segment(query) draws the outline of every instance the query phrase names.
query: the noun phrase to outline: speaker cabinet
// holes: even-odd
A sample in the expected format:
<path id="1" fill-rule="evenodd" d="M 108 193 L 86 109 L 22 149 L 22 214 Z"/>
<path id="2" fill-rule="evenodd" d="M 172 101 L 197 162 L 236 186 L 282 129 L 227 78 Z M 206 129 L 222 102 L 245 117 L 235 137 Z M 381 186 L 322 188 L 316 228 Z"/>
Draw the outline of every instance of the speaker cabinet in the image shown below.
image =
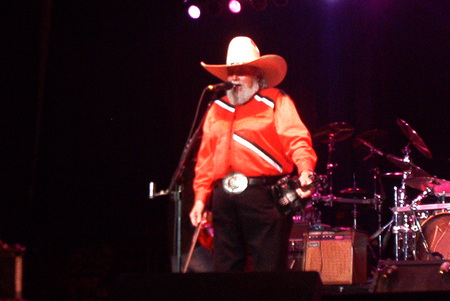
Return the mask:
<path id="1" fill-rule="evenodd" d="M 376 273 L 371 286 L 370 291 L 383 293 L 390 292 L 413 292 L 450 291 L 450 261 L 439 260 L 411 261 L 399 261 L 387 260 L 385 261 L 379 261 Z"/>
<path id="2" fill-rule="evenodd" d="M 323 284 L 329 285 L 350 284 L 361 284 L 367 281 L 367 235 L 361 231 L 355 230 L 347 230 L 343 231 L 310 231 L 305 236 L 305 250 L 303 260 L 303 271 L 316 271 L 320 274 Z"/>

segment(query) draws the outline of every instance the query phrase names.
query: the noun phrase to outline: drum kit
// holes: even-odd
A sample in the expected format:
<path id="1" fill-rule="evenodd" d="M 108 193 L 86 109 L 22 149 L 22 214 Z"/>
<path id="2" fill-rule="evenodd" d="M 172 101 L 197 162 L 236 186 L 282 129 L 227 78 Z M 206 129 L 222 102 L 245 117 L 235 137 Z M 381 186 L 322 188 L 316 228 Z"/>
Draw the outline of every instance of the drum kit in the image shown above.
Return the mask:
<path id="1" fill-rule="evenodd" d="M 334 204 L 349 204 L 353 207 L 352 214 L 352 229 L 359 229 L 358 220 L 358 206 L 370 206 L 376 211 L 377 219 L 373 233 L 369 233 L 369 242 L 378 241 L 378 258 L 381 259 L 386 249 L 387 237 L 393 240 L 393 255 L 396 260 L 411 260 L 450 259 L 450 181 L 433 176 L 412 162 L 411 157 L 411 144 L 426 158 L 432 159 L 432 154 L 424 142 L 414 129 L 403 120 L 398 118 L 396 123 L 408 140 L 407 146 L 402 149 L 403 157 L 401 158 L 390 154 L 386 154 L 375 146 L 387 134 L 382 130 L 374 130 L 358 135 L 354 140 L 353 146 L 368 149 L 370 153 L 364 160 L 374 156 L 380 156 L 402 171 L 396 172 L 381 173 L 377 165 L 370 171 L 373 175 L 373 193 L 357 187 L 354 175 L 353 182 L 353 187 L 340 190 L 339 196 L 335 196 L 333 178 L 334 171 L 338 165 L 333 158 L 337 143 L 350 138 L 354 132 L 354 127 L 344 122 L 333 122 L 322 127 L 312 136 L 315 141 L 326 144 L 328 148 L 328 159 L 326 165 L 326 175 L 320 175 L 321 181 L 312 197 L 313 215 L 301 211 L 302 216 L 296 216 L 294 220 L 321 225 L 321 213 L 320 206 L 335 206 Z M 399 186 L 393 186 L 393 202 L 389 203 L 389 219 L 387 223 L 382 220 L 384 203 L 386 196 L 381 179 L 383 177 L 399 179 Z M 419 194 L 412 197 L 412 193 L 418 194 Z"/>

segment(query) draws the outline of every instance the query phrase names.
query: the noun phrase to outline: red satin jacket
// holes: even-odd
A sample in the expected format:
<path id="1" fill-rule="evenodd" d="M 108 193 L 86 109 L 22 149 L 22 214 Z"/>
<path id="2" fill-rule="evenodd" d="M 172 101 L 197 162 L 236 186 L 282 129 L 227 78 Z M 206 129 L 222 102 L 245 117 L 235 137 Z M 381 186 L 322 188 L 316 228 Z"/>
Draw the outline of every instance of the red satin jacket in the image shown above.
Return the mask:
<path id="1" fill-rule="evenodd" d="M 234 172 L 239 172 L 249 177 L 282 175 L 292 173 L 296 164 L 299 174 L 303 171 L 314 171 L 317 160 L 317 156 L 312 146 L 311 135 L 299 116 L 294 103 L 291 98 L 280 90 L 275 88 L 262 89 L 249 101 L 243 105 L 234 106 L 229 103 L 226 96 L 215 101 L 208 110 L 203 126 L 203 136 L 197 156 L 193 186 L 195 194 L 195 201 L 199 200 L 206 202 L 213 188 L 212 184 L 217 180 L 223 178 L 228 174 Z"/>

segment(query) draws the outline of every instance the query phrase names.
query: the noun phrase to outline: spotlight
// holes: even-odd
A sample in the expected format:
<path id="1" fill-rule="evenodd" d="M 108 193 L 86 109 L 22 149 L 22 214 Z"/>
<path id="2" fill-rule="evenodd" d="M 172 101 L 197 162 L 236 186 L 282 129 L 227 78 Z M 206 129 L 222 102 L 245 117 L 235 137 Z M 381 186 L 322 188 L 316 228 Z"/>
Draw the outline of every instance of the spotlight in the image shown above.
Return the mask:
<path id="1" fill-rule="evenodd" d="M 201 13 L 200 8 L 196 5 L 190 5 L 188 9 L 188 13 L 191 18 L 194 19 L 198 19 L 200 17 Z"/>
<path id="2" fill-rule="evenodd" d="M 266 9 L 268 4 L 268 0 L 250 0 L 251 3 L 253 7 L 257 10 L 262 10 Z"/>
<path id="3" fill-rule="evenodd" d="M 235 0 L 230 0 L 228 3 L 229 10 L 233 13 L 235 13 L 235 14 L 240 12 L 241 10 L 241 5 L 239 1 Z"/>

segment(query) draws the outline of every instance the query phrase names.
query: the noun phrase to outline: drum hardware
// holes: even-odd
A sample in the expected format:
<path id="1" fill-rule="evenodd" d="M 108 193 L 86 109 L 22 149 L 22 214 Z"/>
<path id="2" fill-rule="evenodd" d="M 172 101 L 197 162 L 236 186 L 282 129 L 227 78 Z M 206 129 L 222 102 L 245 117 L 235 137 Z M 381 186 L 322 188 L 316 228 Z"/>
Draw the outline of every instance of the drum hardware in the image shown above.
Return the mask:
<path id="1" fill-rule="evenodd" d="M 412 253 L 413 257 L 416 258 L 416 249 L 415 245 L 416 239 L 416 229 L 423 236 L 420 225 L 415 211 L 420 200 L 416 199 L 412 203 L 411 207 L 413 214 L 399 214 L 399 212 L 394 212 L 394 221 L 393 232 L 395 237 L 394 244 L 396 261 L 402 255 L 404 260 L 407 260 L 410 254 Z M 404 157 L 400 158 L 389 154 L 385 156 L 390 162 L 398 167 L 403 171 L 401 184 L 400 188 L 394 187 L 395 191 L 394 195 L 394 207 L 406 207 L 406 180 L 412 177 L 430 176 L 428 173 L 412 163 L 410 156 L 411 151 L 409 147 L 410 143 L 408 143 L 402 150 Z M 422 154 L 431 156 L 431 154 L 421 139 L 413 129 L 404 121 L 398 118 L 397 123 L 403 132 L 411 142 Z M 422 199 L 423 195 L 419 195 L 420 199 Z M 426 194 L 430 193 L 427 189 Z"/>
<path id="2" fill-rule="evenodd" d="M 392 217 L 391 220 L 385 225 L 381 227 L 376 231 L 369 237 L 369 240 L 372 240 L 378 237 L 389 227 L 393 224 L 394 220 Z"/>
<path id="3" fill-rule="evenodd" d="M 394 254 L 396 262 L 400 259 L 401 251 L 404 255 L 404 257 L 407 257 L 408 237 L 409 233 L 410 233 L 408 224 L 405 215 L 400 215 L 399 212 L 394 212 L 393 219 L 393 223 L 392 232 L 394 236 Z M 400 196 L 398 187 L 394 185 L 394 206 L 398 208 L 401 203 L 403 207 L 405 204 L 400 202 Z"/>
<path id="4" fill-rule="evenodd" d="M 385 154 L 379 149 L 373 145 L 380 145 L 386 141 L 387 131 L 383 130 L 375 129 L 358 135 L 355 139 L 353 145 L 355 147 L 365 146 L 365 147 L 369 148 L 369 154 L 363 158 L 363 161 L 366 161 L 372 158 L 376 155 L 381 157 L 385 157 Z M 374 160 L 374 167 L 370 170 L 373 175 L 373 193 L 375 208 L 378 213 L 378 227 L 381 228 L 381 212 L 382 200 L 384 200 L 386 196 L 383 185 L 380 178 L 380 170 L 378 166 L 378 161 Z M 380 255 L 381 257 L 381 251 L 382 241 L 380 236 L 379 241 L 379 245 Z"/>
<path id="5" fill-rule="evenodd" d="M 450 204 L 435 204 L 419 205 L 420 202 L 431 193 L 431 189 L 427 189 L 411 201 L 411 205 L 396 206 L 391 209 L 394 214 L 393 218 L 394 224 L 393 229 L 393 233 L 395 237 L 395 256 L 396 260 L 402 259 L 407 261 L 411 256 L 415 261 L 417 258 L 417 233 L 421 243 L 427 255 L 433 255 L 429 247 L 420 222 L 421 217 L 420 215 L 422 210 L 430 210 L 440 208 L 450 208 Z M 394 186 L 396 199 L 396 205 L 398 205 L 398 188 Z"/>
<path id="6" fill-rule="evenodd" d="M 332 177 L 333 175 L 333 171 L 338 165 L 337 163 L 333 163 L 332 156 L 335 149 L 335 143 L 340 142 L 349 138 L 353 135 L 354 128 L 348 124 L 344 122 L 334 122 L 321 127 L 313 136 L 318 142 L 322 143 L 326 143 L 328 146 L 328 160 L 326 165 L 328 185 L 328 195 L 333 195 L 333 181 Z"/>
<path id="7" fill-rule="evenodd" d="M 380 179 L 380 170 L 376 161 L 375 160 L 374 166 L 371 170 L 373 177 L 373 203 L 375 208 L 377 212 L 377 223 L 378 229 L 382 229 L 381 211 L 382 213 L 382 202 L 385 198 L 385 192 L 382 183 Z M 378 149 L 371 143 L 364 139 L 370 139 L 375 142 L 376 138 L 378 138 L 387 134 L 385 131 L 374 130 L 374 131 L 359 135 L 357 138 L 355 138 L 354 146 L 358 146 L 361 145 L 369 148 L 370 152 L 363 160 L 365 161 L 372 157 L 376 155 L 383 157 L 387 157 L 382 151 Z M 378 255 L 380 259 L 382 254 L 384 244 L 381 233 L 375 236 L 378 237 Z M 403 173 L 400 174 L 403 176 Z"/>
<path id="8" fill-rule="evenodd" d="M 387 160 L 399 168 L 403 171 L 403 173 L 387 174 L 390 175 L 399 175 L 404 176 L 406 173 L 407 177 L 430 177 L 432 176 L 418 166 L 412 163 L 409 158 L 409 150 L 405 149 L 406 154 L 404 158 L 403 159 L 393 155 L 389 154 L 386 155 Z"/>
<path id="9" fill-rule="evenodd" d="M 437 210 L 450 209 L 450 203 L 438 203 L 436 204 L 429 204 L 417 205 L 416 208 L 417 211 L 430 211 Z M 390 209 L 395 213 L 401 213 L 410 212 L 412 211 L 411 206 L 407 205 L 408 206 L 398 207 L 394 207 Z"/>

